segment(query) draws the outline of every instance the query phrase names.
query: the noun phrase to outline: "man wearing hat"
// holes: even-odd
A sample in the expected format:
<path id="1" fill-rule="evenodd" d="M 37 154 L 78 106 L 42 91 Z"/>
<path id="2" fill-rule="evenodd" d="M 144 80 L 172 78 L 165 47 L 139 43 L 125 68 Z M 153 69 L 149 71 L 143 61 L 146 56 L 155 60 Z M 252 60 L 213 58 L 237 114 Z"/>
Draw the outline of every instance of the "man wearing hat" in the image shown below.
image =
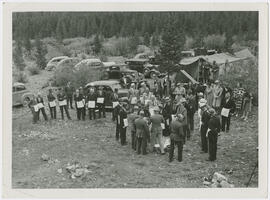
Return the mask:
<path id="1" fill-rule="evenodd" d="M 137 154 L 140 154 L 142 150 L 142 154 L 145 155 L 147 154 L 146 147 L 147 149 L 147 140 L 149 141 L 150 136 L 149 135 L 149 128 L 146 121 L 144 119 L 144 111 L 140 111 L 139 114 L 139 118 L 135 120 L 135 125 L 137 141 Z"/>
<path id="2" fill-rule="evenodd" d="M 119 102 L 118 89 L 119 88 L 115 88 L 112 94 L 111 95 L 111 100 L 113 104 L 113 107 L 115 103 Z M 116 120 L 115 109 L 116 108 L 113 108 L 112 113 L 112 120 L 115 121 Z"/>
<path id="3" fill-rule="evenodd" d="M 208 124 L 210 117 L 209 113 L 208 112 L 207 101 L 205 99 L 201 99 L 199 103 L 199 104 L 201 111 L 201 127 L 200 131 L 201 135 L 201 148 L 202 152 L 207 153 L 208 151 L 208 147 L 206 135 L 208 128 Z"/>
<path id="4" fill-rule="evenodd" d="M 172 105 L 169 97 L 166 97 L 165 100 L 165 104 L 162 110 L 162 114 L 164 119 L 165 127 L 165 129 L 163 131 L 163 136 L 169 136 L 170 134 L 170 124 L 172 120 L 172 116 L 171 118 L 172 112 Z"/>
<path id="5" fill-rule="evenodd" d="M 135 120 L 139 118 L 138 112 L 139 108 L 138 106 L 134 106 L 133 111 L 134 112 L 130 114 L 128 118 L 130 120 L 128 120 L 130 125 L 131 135 L 131 140 L 132 150 L 133 148 L 136 152 L 136 133 Z"/>
<path id="6" fill-rule="evenodd" d="M 209 109 L 210 118 L 208 124 L 208 128 L 207 135 L 209 147 L 209 156 L 208 161 L 212 161 L 216 160 L 217 144 L 218 133 L 220 132 L 220 121 L 216 114 L 215 110 L 212 108 Z"/>
<path id="7" fill-rule="evenodd" d="M 103 88 L 101 85 L 98 89 L 97 94 L 97 105 L 99 112 L 99 118 L 101 118 L 101 113 L 103 113 L 103 117 L 105 118 L 106 117 L 105 110 L 105 91 L 104 93 Z"/>
<path id="8" fill-rule="evenodd" d="M 184 144 L 187 136 L 188 129 L 187 131 L 187 110 L 185 106 L 184 105 L 186 101 L 186 99 L 185 98 L 181 98 L 180 101 L 177 106 L 177 110 L 176 114 L 180 114 L 183 115 L 183 120 L 182 124 L 183 123 L 184 139 Z"/>
<path id="9" fill-rule="evenodd" d="M 183 124 L 184 116 L 181 114 L 177 114 L 176 116 L 176 120 L 172 121 L 171 126 L 171 133 L 170 137 L 171 141 L 169 157 L 169 162 L 173 162 L 174 150 L 175 145 L 177 146 L 178 150 L 178 161 L 181 162 L 182 160 L 182 154 L 184 139 Z"/>
<path id="10" fill-rule="evenodd" d="M 120 142 L 122 146 L 127 144 L 126 139 L 126 130 L 128 126 L 127 111 L 126 112 L 127 103 L 125 102 L 120 102 L 120 110 L 119 114 L 120 120 L 119 126 L 120 125 L 119 129 L 120 133 Z"/>
<path id="11" fill-rule="evenodd" d="M 156 106 L 154 109 L 154 113 L 150 118 L 150 123 L 152 124 L 151 131 L 151 136 L 150 140 L 151 144 L 150 148 L 152 152 L 154 149 L 155 144 L 158 143 L 160 147 L 161 153 L 162 155 L 165 154 L 163 145 L 162 140 L 162 123 L 164 126 L 164 121 L 165 123 L 163 116 L 159 114 L 159 108 Z"/>
<path id="12" fill-rule="evenodd" d="M 135 83 L 132 83 L 130 88 L 129 91 L 129 99 L 131 110 L 133 113 L 133 109 L 135 105 L 136 105 L 138 100 L 138 96 L 139 92 L 138 91 L 135 87 Z"/>

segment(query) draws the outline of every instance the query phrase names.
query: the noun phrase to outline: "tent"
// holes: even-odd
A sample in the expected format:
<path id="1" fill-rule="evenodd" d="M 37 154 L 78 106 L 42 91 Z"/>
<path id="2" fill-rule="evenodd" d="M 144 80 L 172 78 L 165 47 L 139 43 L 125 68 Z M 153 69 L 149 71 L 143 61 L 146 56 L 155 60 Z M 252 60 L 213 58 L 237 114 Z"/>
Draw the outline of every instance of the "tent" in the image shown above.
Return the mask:
<path id="1" fill-rule="evenodd" d="M 234 53 L 236 57 L 243 58 L 252 58 L 252 59 L 256 57 L 248 50 L 250 49 L 245 48 L 247 49 L 244 49 L 240 51 Z"/>
<path id="2" fill-rule="evenodd" d="M 216 64 L 220 67 L 220 73 L 223 73 L 225 64 L 230 64 L 247 59 L 246 57 L 237 57 L 232 55 L 228 53 L 220 53 L 218 54 L 208 55 L 204 56 L 200 56 L 184 58 L 180 61 L 180 70 L 185 70 L 186 72 L 187 73 L 196 80 L 200 79 L 199 78 L 199 66 L 200 62 L 205 61 L 211 64 L 211 66 L 215 60 Z M 181 72 L 176 75 L 176 78 L 181 81 L 186 82 L 190 80 Z"/>

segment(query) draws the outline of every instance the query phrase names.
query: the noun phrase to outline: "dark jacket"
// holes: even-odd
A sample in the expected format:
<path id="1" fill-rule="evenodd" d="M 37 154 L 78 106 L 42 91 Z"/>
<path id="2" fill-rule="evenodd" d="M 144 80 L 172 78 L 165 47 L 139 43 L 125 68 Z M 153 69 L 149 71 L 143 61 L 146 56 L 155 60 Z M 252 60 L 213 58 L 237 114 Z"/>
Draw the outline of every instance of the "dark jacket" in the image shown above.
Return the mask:
<path id="1" fill-rule="evenodd" d="M 131 113 L 133 114 L 130 114 L 128 118 L 129 120 L 130 127 L 131 131 L 132 132 L 136 131 L 135 120 L 139 118 L 139 115 L 135 113 Z"/>
<path id="2" fill-rule="evenodd" d="M 208 127 L 208 123 L 210 119 L 210 115 L 208 111 L 206 110 L 204 111 L 202 111 L 202 115 L 201 119 L 202 123 L 202 128 L 203 126 L 206 130 Z"/>
<path id="3" fill-rule="evenodd" d="M 220 124 L 220 119 L 216 116 L 212 116 L 209 121 L 208 124 L 208 128 L 209 128 L 211 132 L 216 134 L 220 132 L 221 125 Z"/>
<path id="4" fill-rule="evenodd" d="M 44 104 L 43 98 L 41 97 L 37 97 L 36 100 L 37 104 L 40 103 Z"/>
<path id="5" fill-rule="evenodd" d="M 74 89 L 71 85 L 70 87 L 66 86 L 64 90 L 66 94 L 68 97 L 72 97 L 74 90 Z"/>
<path id="6" fill-rule="evenodd" d="M 136 135 L 137 137 L 141 137 L 145 139 L 149 138 L 149 129 L 147 123 L 144 119 L 140 118 L 139 118 L 135 120 Z"/>
<path id="7" fill-rule="evenodd" d="M 97 100 L 97 96 L 96 92 L 92 93 L 89 92 L 86 99 L 87 103 L 89 101 L 96 101 Z"/>
<path id="8" fill-rule="evenodd" d="M 184 141 L 183 123 L 182 123 L 177 120 L 176 120 L 172 122 L 170 128 L 171 126 L 171 133 L 170 138 L 174 140 L 175 141 Z"/>
<path id="9" fill-rule="evenodd" d="M 83 100 L 84 98 L 85 97 L 81 94 L 80 93 L 78 97 L 75 93 L 74 95 L 74 99 L 75 103 Z"/>
<path id="10" fill-rule="evenodd" d="M 58 101 L 62 101 L 66 99 L 67 99 L 66 94 L 64 92 L 63 94 L 59 93 L 57 96 Z"/>
<path id="11" fill-rule="evenodd" d="M 126 110 L 122 108 L 122 110 L 121 108 L 119 113 L 120 119 L 120 127 L 123 128 L 124 128 L 124 119 L 127 119 L 127 114 Z"/>
<path id="12" fill-rule="evenodd" d="M 50 92 L 47 96 L 48 101 L 51 102 L 55 100 L 56 99 L 54 95 L 51 93 Z"/>
<path id="13" fill-rule="evenodd" d="M 234 113 L 236 105 L 235 104 L 233 99 L 232 101 L 231 97 L 226 103 L 226 99 L 223 99 L 223 100 L 221 104 L 222 108 L 230 109 L 230 113 Z"/>

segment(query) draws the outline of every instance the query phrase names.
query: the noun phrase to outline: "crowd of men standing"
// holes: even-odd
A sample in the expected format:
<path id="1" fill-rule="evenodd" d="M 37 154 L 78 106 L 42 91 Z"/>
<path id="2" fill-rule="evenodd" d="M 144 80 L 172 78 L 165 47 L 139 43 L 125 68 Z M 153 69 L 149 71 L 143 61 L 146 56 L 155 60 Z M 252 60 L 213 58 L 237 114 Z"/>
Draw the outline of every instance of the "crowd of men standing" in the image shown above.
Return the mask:
<path id="1" fill-rule="evenodd" d="M 216 161 L 217 143 L 217 139 L 220 132 L 229 132 L 231 117 L 234 113 L 237 117 L 242 112 L 242 118 L 246 120 L 251 109 L 252 95 L 246 92 L 239 83 L 233 91 L 226 83 L 222 83 L 218 80 L 204 84 L 192 84 L 191 82 L 186 85 L 182 83 L 172 83 L 168 74 L 165 78 L 161 79 L 156 76 L 153 77 L 154 81 L 154 88 L 150 88 L 147 82 L 141 84 L 139 88 L 137 83 L 131 83 L 129 90 L 128 100 L 123 100 L 119 98 L 117 88 L 113 93 L 107 94 L 102 87 L 97 88 L 91 87 L 85 90 L 81 87 L 75 90 L 72 86 L 70 82 L 55 95 L 53 90 L 49 88 L 47 96 L 49 110 L 52 120 L 57 119 L 56 102 L 57 99 L 60 110 L 62 121 L 67 115 L 67 119 L 72 120 L 68 110 L 76 108 L 77 120 L 85 120 L 88 111 L 89 120 L 93 120 L 106 117 L 105 102 L 111 101 L 113 106 L 112 115 L 112 119 L 116 125 L 115 136 L 116 140 L 120 140 L 121 145 L 127 145 L 127 129 L 130 130 L 131 140 L 131 147 L 139 154 L 145 155 L 150 152 L 157 152 L 163 155 L 169 150 L 169 162 L 173 161 L 175 146 L 178 150 L 178 154 L 177 161 L 182 162 L 182 152 L 184 144 L 190 139 L 194 130 L 194 116 L 197 111 L 199 122 L 198 127 L 201 138 L 201 153 L 209 153 L 209 161 Z M 36 97 L 30 100 L 29 105 L 33 115 L 33 122 L 35 123 L 39 120 L 40 111 L 46 121 L 48 119 L 43 98 L 39 92 Z M 169 146 L 164 143 L 164 137 L 170 138 Z"/>

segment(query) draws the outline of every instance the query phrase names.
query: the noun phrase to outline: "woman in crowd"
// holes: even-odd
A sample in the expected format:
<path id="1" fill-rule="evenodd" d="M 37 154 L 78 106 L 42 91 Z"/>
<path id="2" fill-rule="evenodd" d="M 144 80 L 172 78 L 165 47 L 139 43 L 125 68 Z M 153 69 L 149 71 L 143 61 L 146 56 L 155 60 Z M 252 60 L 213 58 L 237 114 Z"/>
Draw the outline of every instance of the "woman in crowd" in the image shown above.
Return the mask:
<path id="1" fill-rule="evenodd" d="M 211 82 L 207 82 L 207 85 L 204 92 L 204 97 L 207 101 L 208 103 L 208 105 L 213 105 L 214 93 L 214 86 Z"/>
<path id="2" fill-rule="evenodd" d="M 220 84 L 220 81 L 218 80 L 215 81 L 215 86 L 213 92 L 215 93 L 213 93 L 214 95 L 213 104 L 212 104 L 214 109 L 217 111 L 218 114 L 220 112 L 220 108 L 222 99 L 222 95 L 223 89 Z M 208 105 L 212 106 L 209 104 L 208 104 Z"/>
<path id="3" fill-rule="evenodd" d="M 242 87 L 242 83 L 238 82 L 237 85 L 238 86 L 234 89 L 233 94 L 233 98 L 235 102 L 236 106 L 235 115 L 237 116 L 241 114 L 242 105 L 243 101 L 243 97 L 245 93 L 245 89 Z"/>

